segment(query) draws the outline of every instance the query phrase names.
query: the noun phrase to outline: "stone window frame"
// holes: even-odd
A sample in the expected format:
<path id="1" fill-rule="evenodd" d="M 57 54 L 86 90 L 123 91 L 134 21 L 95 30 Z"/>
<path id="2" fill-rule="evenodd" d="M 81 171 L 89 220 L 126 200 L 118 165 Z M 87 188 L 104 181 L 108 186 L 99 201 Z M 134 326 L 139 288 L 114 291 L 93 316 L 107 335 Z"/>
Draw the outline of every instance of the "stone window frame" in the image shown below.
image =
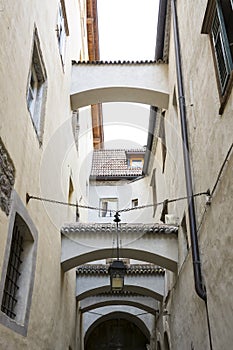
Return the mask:
<path id="1" fill-rule="evenodd" d="M 45 111 L 45 107 L 47 95 L 47 75 L 45 66 L 40 45 L 39 37 L 37 28 L 35 26 L 34 31 L 33 40 L 32 53 L 30 67 L 28 76 L 27 91 L 27 107 L 40 145 L 42 144 L 43 131 L 44 123 Z"/>
<path id="2" fill-rule="evenodd" d="M 57 36 L 59 52 L 62 64 L 63 68 L 65 64 L 65 60 L 66 44 L 67 36 L 69 36 L 69 31 L 67 17 L 66 13 L 65 4 L 64 0 L 60 0 L 58 6 L 57 20 L 56 27 Z"/>
<path id="3" fill-rule="evenodd" d="M 12 193 L 12 203 L 9 218 L 8 234 L 5 251 L 3 266 L 1 274 L 0 289 L 0 300 L 1 306 L 4 290 L 5 282 L 10 254 L 13 230 L 16 218 L 20 216 L 20 221 L 24 223 L 27 237 L 27 241 L 24 247 L 25 249 L 22 266 L 22 275 L 19 285 L 18 296 L 20 305 L 16 311 L 17 315 L 15 319 L 8 317 L 4 312 L 0 310 L 0 323 L 13 331 L 26 337 L 28 328 L 31 304 L 35 275 L 38 240 L 38 232 L 34 224 L 15 189 Z"/>
<path id="4" fill-rule="evenodd" d="M 226 23 L 224 19 L 222 6 L 219 0 L 209 0 L 207 6 L 202 27 L 201 33 L 205 34 L 209 34 L 214 64 L 218 90 L 220 102 L 219 112 L 220 116 L 223 112 L 229 96 L 232 90 L 233 80 L 233 49 L 230 49 L 230 44 L 228 38 L 227 31 Z M 214 31 L 214 25 L 218 22 L 219 25 L 218 30 L 218 36 Z M 230 5 L 232 6 L 232 14 L 233 12 L 233 4 L 232 0 L 228 0 Z M 224 69 L 226 76 L 223 82 L 223 73 Z M 233 33 L 231 33 L 231 34 L 233 38 Z M 217 46 L 218 52 L 216 49 Z M 231 45 L 233 45 L 232 41 Z"/>

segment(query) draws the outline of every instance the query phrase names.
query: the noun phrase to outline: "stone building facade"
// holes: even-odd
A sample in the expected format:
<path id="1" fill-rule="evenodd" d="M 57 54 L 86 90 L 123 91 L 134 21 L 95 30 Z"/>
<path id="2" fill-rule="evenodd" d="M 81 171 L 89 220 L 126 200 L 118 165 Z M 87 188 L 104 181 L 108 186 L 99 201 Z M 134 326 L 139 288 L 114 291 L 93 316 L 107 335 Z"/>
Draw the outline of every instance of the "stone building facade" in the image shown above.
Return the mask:
<path id="1" fill-rule="evenodd" d="M 106 330 L 105 347 L 123 349 L 121 335 L 120 342 L 111 343 L 111 329 L 133 329 L 137 333 L 141 349 L 204 349 L 230 349 L 233 340 L 230 328 L 233 312 L 232 287 L 232 200 L 233 194 L 232 169 L 233 45 L 233 5 L 231 0 L 160 1 L 159 19 L 155 60 L 143 62 L 100 62 L 97 56 L 89 61 L 87 52 L 95 49 L 88 40 L 85 21 L 93 19 L 96 2 L 58 0 L 26 2 L 9 2 L 2 0 L 0 6 L 1 27 L 0 68 L 1 93 L 0 178 L 0 303 L 0 349 L 69 349 L 88 350 L 100 344 L 91 342 L 91 334 L 95 339 Z M 141 279 L 144 266 L 138 266 L 139 273 L 132 273 L 133 267 L 129 267 L 128 286 L 131 295 L 122 307 L 122 299 L 104 294 L 104 306 L 100 299 L 92 301 L 88 297 L 101 297 L 95 295 L 97 285 L 106 292 L 106 268 L 94 263 L 98 260 L 116 257 L 117 251 L 112 245 L 112 235 L 117 228 L 106 223 L 88 224 L 88 210 L 90 206 L 89 183 L 93 146 L 100 152 L 103 140 L 101 107 L 81 108 L 112 101 L 135 102 L 151 105 L 147 145 L 142 173 L 144 178 L 132 184 L 135 192 L 149 208 L 147 213 L 150 224 L 143 223 L 145 207 L 140 210 L 140 224 L 125 216 L 126 226 L 122 225 L 122 258 L 144 261 L 151 269 L 146 278 Z M 100 318 L 95 314 L 97 303 L 107 308 Z M 87 313 L 86 324 L 82 323 L 82 307 Z M 138 315 L 142 308 L 146 309 L 150 317 Z M 95 24 L 89 33 L 96 36 Z M 86 263 L 94 265 L 87 270 Z M 128 346 L 135 347 L 133 340 Z M 153 298 L 145 300 L 143 296 Z"/>

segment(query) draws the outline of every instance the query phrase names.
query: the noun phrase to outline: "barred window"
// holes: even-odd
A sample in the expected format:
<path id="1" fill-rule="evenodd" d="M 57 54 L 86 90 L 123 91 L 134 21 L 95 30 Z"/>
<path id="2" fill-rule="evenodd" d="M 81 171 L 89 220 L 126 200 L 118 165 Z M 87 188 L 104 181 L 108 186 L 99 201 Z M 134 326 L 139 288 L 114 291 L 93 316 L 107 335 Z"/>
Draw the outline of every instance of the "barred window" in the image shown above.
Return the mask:
<path id="1" fill-rule="evenodd" d="M 0 323 L 14 331 L 26 337 L 28 327 L 30 311 L 35 274 L 38 237 L 38 232 L 21 200 L 15 191 L 12 192 L 12 202 L 9 220 L 8 236 L 5 249 L 5 253 L 0 284 Z"/>
<path id="2" fill-rule="evenodd" d="M 7 314 L 10 318 L 15 319 L 16 315 L 16 306 L 18 299 L 19 281 L 21 273 L 22 256 L 23 248 L 23 244 L 24 240 L 22 232 L 22 226 L 21 228 L 21 232 L 17 222 L 15 222 L 12 238 L 10 253 L 7 270 L 3 296 L 1 308 L 2 311 Z"/>

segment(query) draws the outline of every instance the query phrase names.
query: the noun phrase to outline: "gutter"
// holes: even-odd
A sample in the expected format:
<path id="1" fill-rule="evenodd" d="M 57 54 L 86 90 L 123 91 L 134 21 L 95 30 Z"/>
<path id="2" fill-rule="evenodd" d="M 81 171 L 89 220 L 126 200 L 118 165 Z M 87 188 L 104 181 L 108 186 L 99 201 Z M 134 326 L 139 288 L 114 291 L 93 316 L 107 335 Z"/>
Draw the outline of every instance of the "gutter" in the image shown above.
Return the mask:
<path id="1" fill-rule="evenodd" d="M 160 1 L 159 6 L 158 16 L 157 35 L 156 42 L 155 57 L 155 61 L 164 59 L 164 45 L 165 29 L 166 25 L 167 5 L 167 0 L 162 0 L 164 1 Z"/>
<path id="2" fill-rule="evenodd" d="M 167 12 L 167 6 L 168 0 L 163 0 L 159 2 L 158 20 L 157 29 L 156 45 L 155 50 L 155 61 L 164 61 L 164 40 L 166 28 Z M 146 151 L 144 159 L 144 163 L 143 170 L 142 172 L 144 176 L 148 175 L 149 171 L 149 165 L 151 154 L 153 144 L 155 127 L 156 125 L 156 118 L 158 110 L 158 108 L 154 106 L 151 106 L 150 109 L 149 123 L 148 132 Z"/>
<path id="3" fill-rule="evenodd" d="M 187 124 L 186 109 L 184 93 L 182 72 L 181 61 L 181 53 L 180 46 L 178 25 L 176 5 L 176 0 L 171 0 L 173 19 L 174 41 L 175 49 L 176 67 L 177 77 L 178 95 L 181 127 L 184 162 L 186 182 L 186 186 L 188 201 L 189 222 L 190 226 L 191 245 L 192 253 L 193 266 L 195 287 L 196 292 L 200 298 L 206 302 L 207 300 L 206 290 L 202 278 L 201 265 L 200 258 L 196 222 L 196 218 L 193 193 L 193 188 L 189 150 Z"/>

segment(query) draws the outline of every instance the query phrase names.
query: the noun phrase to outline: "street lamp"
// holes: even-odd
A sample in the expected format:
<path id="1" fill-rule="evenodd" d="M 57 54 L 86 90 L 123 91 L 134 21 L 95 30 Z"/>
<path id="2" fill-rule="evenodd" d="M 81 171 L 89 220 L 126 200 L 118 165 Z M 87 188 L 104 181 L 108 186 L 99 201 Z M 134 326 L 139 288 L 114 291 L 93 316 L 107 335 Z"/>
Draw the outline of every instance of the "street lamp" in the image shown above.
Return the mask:
<path id="1" fill-rule="evenodd" d="M 116 261 L 115 259 L 109 267 L 108 271 L 110 275 L 110 279 L 111 289 L 113 291 L 118 291 L 123 289 L 124 285 L 124 276 L 126 272 L 126 267 L 122 260 L 117 259 Z"/>
<path id="2" fill-rule="evenodd" d="M 124 278 L 126 271 L 126 267 L 123 261 L 119 259 L 120 254 L 119 253 L 119 231 L 118 224 L 120 221 L 119 214 L 120 213 L 116 212 L 114 221 L 117 225 L 117 260 L 114 260 L 110 266 L 109 267 L 108 271 L 110 275 L 110 279 L 111 289 L 113 291 L 119 291 L 123 289 L 124 285 Z"/>

